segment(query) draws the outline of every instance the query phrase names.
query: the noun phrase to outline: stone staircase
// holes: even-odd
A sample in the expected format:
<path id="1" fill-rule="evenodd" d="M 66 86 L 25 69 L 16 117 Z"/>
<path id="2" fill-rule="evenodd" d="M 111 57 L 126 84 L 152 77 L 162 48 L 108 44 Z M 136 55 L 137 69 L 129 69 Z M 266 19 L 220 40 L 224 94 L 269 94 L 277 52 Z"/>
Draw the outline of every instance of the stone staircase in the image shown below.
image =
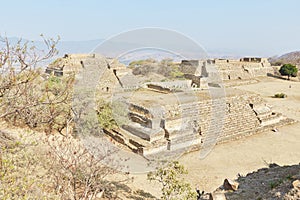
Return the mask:
<path id="1" fill-rule="evenodd" d="M 254 107 L 253 109 L 260 123 L 261 128 L 262 127 L 272 125 L 274 125 L 278 123 L 285 118 L 281 115 L 283 114 L 272 112 L 271 110 L 268 106 L 264 105 L 262 105 L 260 106 Z"/>

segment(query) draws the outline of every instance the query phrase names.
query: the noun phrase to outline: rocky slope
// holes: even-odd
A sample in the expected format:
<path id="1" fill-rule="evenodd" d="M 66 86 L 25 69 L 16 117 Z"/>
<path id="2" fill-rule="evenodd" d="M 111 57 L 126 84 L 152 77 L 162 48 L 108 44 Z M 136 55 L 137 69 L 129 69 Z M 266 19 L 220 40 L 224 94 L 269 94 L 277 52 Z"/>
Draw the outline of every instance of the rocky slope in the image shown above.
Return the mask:
<path id="1" fill-rule="evenodd" d="M 276 164 L 269 164 L 269 168 L 263 168 L 256 171 L 248 174 L 245 176 L 239 175 L 238 179 L 234 181 L 228 181 L 233 185 L 228 186 L 228 182 L 226 179 L 223 185 L 214 192 L 210 194 L 203 195 L 202 199 L 219 200 L 217 199 L 228 200 L 246 200 L 250 199 L 261 200 L 274 200 L 278 199 L 289 200 L 300 200 L 300 162 L 298 165 L 286 166 L 280 166 Z"/>
<path id="2" fill-rule="evenodd" d="M 276 65 L 280 65 L 285 63 L 289 63 L 297 65 L 300 65 L 300 51 L 295 51 L 293 52 L 287 53 L 283 55 L 270 58 L 269 61 L 272 63 L 270 64 Z"/>

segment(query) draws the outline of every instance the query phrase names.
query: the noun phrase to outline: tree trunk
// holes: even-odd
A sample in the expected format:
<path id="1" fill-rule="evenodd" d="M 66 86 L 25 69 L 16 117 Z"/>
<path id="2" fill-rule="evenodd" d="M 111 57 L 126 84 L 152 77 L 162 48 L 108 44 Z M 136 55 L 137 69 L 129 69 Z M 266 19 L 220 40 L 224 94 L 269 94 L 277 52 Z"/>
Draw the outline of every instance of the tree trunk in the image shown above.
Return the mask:
<path id="1" fill-rule="evenodd" d="M 2 171 L 2 150 L 0 150 L 0 171 Z"/>

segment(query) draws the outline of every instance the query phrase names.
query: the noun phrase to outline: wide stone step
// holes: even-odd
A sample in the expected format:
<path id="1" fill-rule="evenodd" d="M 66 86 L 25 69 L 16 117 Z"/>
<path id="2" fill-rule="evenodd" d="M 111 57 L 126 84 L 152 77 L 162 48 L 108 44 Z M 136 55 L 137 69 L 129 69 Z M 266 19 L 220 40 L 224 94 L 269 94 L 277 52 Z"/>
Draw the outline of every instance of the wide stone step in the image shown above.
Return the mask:
<path id="1" fill-rule="evenodd" d="M 276 113 L 274 114 L 273 114 L 269 116 L 265 116 L 261 118 L 260 117 L 258 118 L 260 122 L 261 127 L 262 126 L 266 126 L 279 123 L 282 119 L 283 119 L 285 118 L 281 115 L 283 114 Z"/>
<path id="2" fill-rule="evenodd" d="M 154 129 L 149 128 L 141 126 L 141 125 L 137 123 L 132 122 L 130 123 L 122 126 L 122 129 L 126 130 L 126 131 L 131 133 L 131 134 L 136 136 L 144 140 L 152 142 L 153 141 L 158 140 L 164 138 L 165 134 L 164 130 L 162 128 Z"/>
<path id="3" fill-rule="evenodd" d="M 170 139 L 171 143 L 180 143 L 193 140 L 196 139 L 200 138 L 202 137 L 198 134 L 194 133 L 192 134 L 182 135 L 182 136 Z"/>

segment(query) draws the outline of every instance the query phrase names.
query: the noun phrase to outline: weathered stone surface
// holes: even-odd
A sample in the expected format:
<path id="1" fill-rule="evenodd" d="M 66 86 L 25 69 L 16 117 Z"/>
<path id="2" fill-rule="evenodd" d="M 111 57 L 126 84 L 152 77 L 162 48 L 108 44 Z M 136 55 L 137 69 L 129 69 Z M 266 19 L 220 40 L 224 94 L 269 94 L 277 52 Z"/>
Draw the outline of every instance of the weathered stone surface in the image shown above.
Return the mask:
<path id="1" fill-rule="evenodd" d="M 232 190 L 236 191 L 238 189 L 239 183 L 235 181 L 233 181 L 229 179 L 225 179 L 223 185 L 224 189 L 227 190 Z"/>
<path id="2" fill-rule="evenodd" d="M 97 193 L 95 197 L 98 198 L 102 198 L 104 194 L 104 190 L 100 191 L 102 192 Z"/>
<path id="3" fill-rule="evenodd" d="M 161 151 L 166 152 L 176 150 L 180 148 L 193 148 L 194 150 L 204 148 L 204 146 L 214 142 L 218 143 L 233 140 L 260 132 L 265 130 L 269 130 L 278 125 L 285 119 L 282 115 L 272 112 L 272 109 L 265 103 L 261 97 L 255 94 L 249 93 L 230 88 L 226 90 L 226 97 L 221 97 L 225 99 L 211 99 L 205 96 L 205 91 L 200 91 L 195 94 L 200 97 L 197 102 L 192 98 L 188 100 L 185 93 L 176 93 L 176 98 L 172 94 L 157 93 L 153 91 L 149 91 L 135 92 L 135 96 L 132 100 L 130 105 L 129 114 L 137 125 L 146 127 L 150 130 L 158 127 L 153 125 L 156 124 L 165 131 L 164 135 L 160 134 L 160 137 L 154 137 L 143 147 L 137 147 L 133 149 L 144 148 L 144 153 L 148 151 L 147 155 Z M 148 106 L 148 102 L 154 102 L 163 108 L 164 112 L 162 117 L 158 119 L 153 116 L 150 103 Z M 224 109 L 214 110 L 216 116 L 224 116 L 224 118 L 213 119 L 211 118 L 213 107 L 225 103 Z M 219 132 L 220 126 L 217 122 L 212 120 L 223 120 L 224 124 L 221 129 L 224 131 Z M 183 99 L 182 103 L 178 103 L 177 99 Z M 128 131 L 133 134 L 135 131 Z M 154 119 L 158 120 L 155 124 Z M 217 134 L 212 133 L 214 130 Z M 156 149 L 154 152 L 151 148 Z M 138 117 L 139 120 L 134 120 Z M 127 141 L 129 139 L 123 138 Z"/>
<path id="4" fill-rule="evenodd" d="M 209 195 L 209 200 L 226 200 L 225 194 L 222 192 L 214 192 Z"/>
<path id="5" fill-rule="evenodd" d="M 295 182 L 294 180 L 292 184 L 294 188 L 296 188 L 300 189 L 300 180 L 295 180 Z"/>
<path id="6" fill-rule="evenodd" d="M 216 68 L 221 76 L 222 80 L 248 80 L 256 77 L 263 76 L 267 76 L 268 73 L 273 73 L 274 71 L 273 67 L 270 64 L 267 60 L 268 59 L 260 58 L 256 59 L 256 58 L 243 58 L 239 60 L 227 59 L 220 59 L 208 60 L 203 63 L 203 65 L 207 68 L 213 67 Z M 213 74 L 209 72 L 207 76 L 213 76 Z"/>

